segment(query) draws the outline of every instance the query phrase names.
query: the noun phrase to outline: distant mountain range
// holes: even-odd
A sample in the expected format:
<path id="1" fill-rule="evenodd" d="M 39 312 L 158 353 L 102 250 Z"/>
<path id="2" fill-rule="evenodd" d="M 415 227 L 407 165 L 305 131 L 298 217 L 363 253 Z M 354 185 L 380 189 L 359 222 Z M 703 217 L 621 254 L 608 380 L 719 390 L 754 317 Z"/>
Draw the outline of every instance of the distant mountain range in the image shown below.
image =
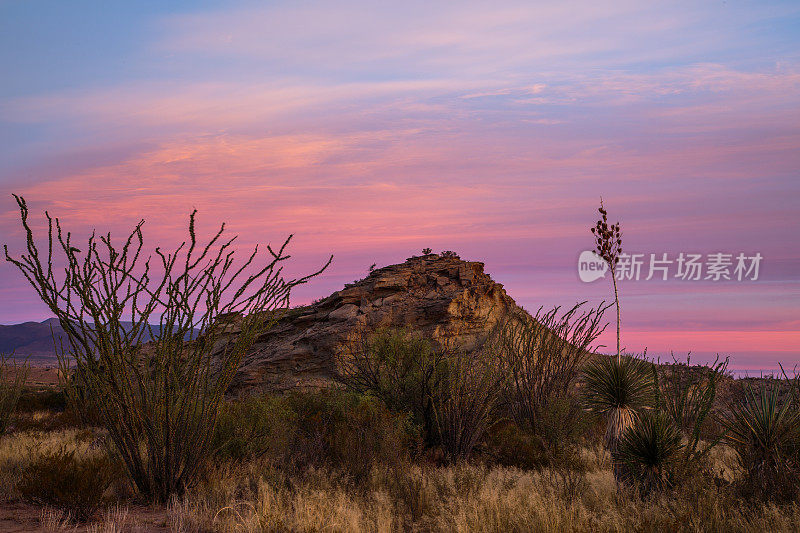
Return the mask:
<path id="1" fill-rule="evenodd" d="M 28 322 L 10 325 L 0 325 L 0 353 L 9 354 L 13 352 L 17 358 L 29 357 L 32 362 L 46 363 L 56 361 L 56 352 L 54 346 L 54 337 L 58 342 L 62 337 L 67 348 L 67 338 L 57 318 L 52 318 L 39 322 Z M 128 328 L 131 322 L 123 322 L 123 327 Z M 149 340 L 149 335 L 145 334 L 145 341 Z"/>
<path id="2" fill-rule="evenodd" d="M 59 339 L 63 337 L 66 343 L 65 334 L 57 319 L 52 318 L 41 322 L 28 322 L 10 325 L 0 325 L 0 352 L 8 354 L 13 352 L 19 358 L 29 357 L 35 360 L 48 359 L 56 359 L 53 338 Z"/>

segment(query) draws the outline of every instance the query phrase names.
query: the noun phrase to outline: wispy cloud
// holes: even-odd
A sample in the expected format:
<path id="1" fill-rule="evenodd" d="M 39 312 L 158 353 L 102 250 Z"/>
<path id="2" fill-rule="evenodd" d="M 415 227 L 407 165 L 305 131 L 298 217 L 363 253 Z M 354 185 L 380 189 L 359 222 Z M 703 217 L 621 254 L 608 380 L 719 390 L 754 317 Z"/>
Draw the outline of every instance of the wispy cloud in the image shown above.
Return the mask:
<path id="1" fill-rule="evenodd" d="M 49 209 L 79 228 L 99 227 L 122 231 L 144 216 L 153 240 L 181 239 L 187 212 L 195 206 L 209 223 L 224 220 L 250 244 L 297 233 L 296 251 L 302 267 L 333 251 L 338 260 L 313 297 L 352 279 L 367 263 L 397 261 L 425 246 L 456 249 L 473 258 L 486 259 L 488 268 L 526 306 L 605 296 L 605 289 L 578 284 L 573 270 L 576 254 L 589 243 L 586 231 L 599 195 L 607 198 L 624 224 L 629 245 L 646 251 L 701 250 L 762 251 L 769 263 L 764 277 L 781 288 L 629 286 L 632 344 L 654 339 L 665 349 L 673 344 L 736 347 L 723 332 L 736 329 L 763 332 L 740 344 L 742 350 L 790 351 L 792 324 L 782 317 L 797 311 L 800 256 L 791 245 L 800 222 L 796 206 L 800 196 L 800 60 L 753 29 L 800 13 L 793 3 L 775 3 L 768 9 L 726 4 L 613 2 L 569 2 L 544 6 L 525 3 L 402 3 L 381 7 L 348 2 L 315 4 L 250 4 L 158 17 L 131 59 L 132 79 L 106 79 L 58 90 L 46 88 L 0 101 L 0 124 L 12 134 L 0 149 L 0 193 L 24 192 L 36 210 Z M 0 205 L 0 230 L 4 236 L 19 237 L 12 203 Z M 4 271 L 0 291 L 18 296 L 18 285 Z M 0 308 L 0 323 L 24 307 L 17 299 L 13 309 Z"/>

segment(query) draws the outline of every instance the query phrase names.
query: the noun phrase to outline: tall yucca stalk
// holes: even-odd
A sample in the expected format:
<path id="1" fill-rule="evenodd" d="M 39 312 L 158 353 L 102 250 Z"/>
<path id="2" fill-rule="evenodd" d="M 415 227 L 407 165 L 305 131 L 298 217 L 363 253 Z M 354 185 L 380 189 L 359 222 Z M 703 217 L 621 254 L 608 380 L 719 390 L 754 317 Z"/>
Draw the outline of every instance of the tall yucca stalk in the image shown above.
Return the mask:
<path id="1" fill-rule="evenodd" d="M 583 374 L 583 403 L 586 408 L 606 418 L 607 422 L 604 443 L 611 452 L 615 451 L 620 438 L 625 430 L 632 426 L 639 411 L 652 405 L 654 398 L 654 385 L 651 364 L 646 360 L 633 357 L 615 357 L 599 356 L 586 367 Z"/>
<path id="2" fill-rule="evenodd" d="M 5 258 L 22 272 L 65 330 L 69 348 L 58 353 L 62 369 L 71 372 L 69 395 L 77 403 L 98 413 L 133 483 L 142 494 L 162 502 L 195 483 L 208 455 L 221 403 L 243 355 L 259 335 L 277 319 L 280 310 L 288 306 L 290 290 L 325 269 L 298 279 L 284 280 L 281 270 L 290 236 L 277 251 L 267 245 L 268 254 L 264 265 L 255 266 L 258 248 L 234 267 L 234 238 L 223 240 L 224 224 L 205 246 L 197 244 L 194 211 L 189 220 L 189 239 L 169 254 L 155 248 L 157 268 L 151 270 L 151 258 L 143 259 L 142 220 L 120 246 L 112 240 L 110 233 L 98 238 L 93 233 L 81 252 L 59 221 L 48 215 L 48 244 L 46 255 L 41 254 L 28 221 L 28 208 L 24 198 L 16 197 L 27 238 L 27 253 L 12 258 L 5 246 Z M 63 252 L 66 265 L 61 276 L 54 266 L 54 250 Z"/>
<path id="3" fill-rule="evenodd" d="M 631 357 L 623 357 L 620 342 L 621 319 L 619 296 L 616 277 L 616 269 L 622 249 L 621 229 L 619 223 L 608 224 L 608 214 L 601 199 L 599 211 L 601 217 L 591 229 L 596 244 L 596 252 L 607 264 L 611 272 L 617 313 L 617 352 L 615 358 L 600 357 L 588 365 L 584 372 L 584 393 L 583 398 L 586 408 L 604 416 L 607 421 L 604 443 L 613 454 L 624 431 L 632 426 L 638 411 L 652 404 L 654 397 L 654 382 L 650 364 L 643 360 Z M 615 467 L 615 475 L 619 481 L 620 474 Z"/>
<path id="4" fill-rule="evenodd" d="M 790 395 L 781 393 L 781 388 L 778 381 L 757 391 L 748 385 L 742 401 L 731 405 L 721 418 L 722 423 L 727 431 L 725 440 L 735 450 L 739 464 L 745 475 L 745 489 L 764 499 L 794 499 L 800 491 L 800 463 L 798 455 L 800 448 L 800 411 Z"/>
<path id="5" fill-rule="evenodd" d="M 621 231 L 619 221 L 615 224 L 609 224 L 606 210 L 601 199 L 601 204 L 598 210 L 601 216 L 594 227 L 590 228 L 595 240 L 596 253 L 605 261 L 608 266 L 611 273 L 615 299 L 616 315 L 616 328 L 617 360 L 621 359 L 620 335 L 621 323 L 621 317 L 619 297 L 616 276 L 616 269 L 622 249 L 622 244 Z"/>

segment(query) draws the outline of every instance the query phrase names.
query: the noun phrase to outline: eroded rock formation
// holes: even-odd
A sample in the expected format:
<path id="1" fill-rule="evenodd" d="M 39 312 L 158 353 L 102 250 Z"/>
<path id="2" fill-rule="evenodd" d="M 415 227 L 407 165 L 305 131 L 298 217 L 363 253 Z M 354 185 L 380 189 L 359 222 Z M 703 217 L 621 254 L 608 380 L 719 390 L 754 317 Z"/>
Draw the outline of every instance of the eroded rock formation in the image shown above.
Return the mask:
<path id="1" fill-rule="evenodd" d="M 244 358 L 232 385 L 232 392 L 247 390 L 283 390 L 298 387 L 320 387 L 329 383 L 334 370 L 334 354 L 357 327 L 407 327 L 437 342 L 450 342 L 468 350 L 474 348 L 499 320 L 510 315 L 524 320 L 528 316 L 506 293 L 502 285 L 495 282 L 484 271 L 484 263 L 462 261 L 458 257 L 429 254 L 421 257 L 413 257 L 402 263 L 374 270 L 364 279 L 352 284 L 311 305 L 289 310 L 268 332 L 262 335 Z"/>

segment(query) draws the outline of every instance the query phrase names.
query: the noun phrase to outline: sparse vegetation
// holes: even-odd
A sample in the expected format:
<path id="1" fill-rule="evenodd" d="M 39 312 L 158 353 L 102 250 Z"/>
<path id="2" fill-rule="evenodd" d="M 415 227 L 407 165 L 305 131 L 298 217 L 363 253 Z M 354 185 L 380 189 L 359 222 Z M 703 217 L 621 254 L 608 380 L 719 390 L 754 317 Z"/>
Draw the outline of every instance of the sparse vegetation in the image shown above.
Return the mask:
<path id="1" fill-rule="evenodd" d="M 727 431 L 726 440 L 735 452 L 740 468 L 744 474 L 739 487 L 745 495 L 763 500 L 796 501 L 800 491 L 800 409 L 791 394 L 781 395 L 781 386 L 776 382 L 756 390 L 751 386 L 746 387 L 743 401 L 730 404 L 721 419 Z"/>
<path id="2" fill-rule="evenodd" d="M 13 356 L 4 353 L 0 353 L 0 436 L 2 436 L 7 430 L 15 413 L 22 389 L 24 383 L 28 372 L 28 367 L 27 363 L 19 364 Z"/>
<path id="3" fill-rule="evenodd" d="M 119 465 L 110 460 L 104 452 L 78 455 L 78 450 L 63 446 L 55 450 L 44 452 L 32 461 L 23 471 L 16 488 L 24 499 L 41 505 L 52 506 L 78 521 L 87 521 L 104 502 L 104 496 L 111 483 L 120 476 Z"/>
<path id="4" fill-rule="evenodd" d="M 419 453 L 418 436 L 409 416 L 389 411 L 377 397 L 345 391 L 333 390 L 251 397 L 227 403 L 220 416 L 213 441 L 214 457 L 193 487 L 161 509 L 158 521 L 173 531 L 215 531 L 316 530 L 335 524 L 340 531 L 473 531 L 584 530 L 795 531 L 800 525 L 800 509 L 795 500 L 754 505 L 742 488 L 751 479 L 726 441 L 705 456 L 718 477 L 698 476 L 686 483 L 679 468 L 688 441 L 664 410 L 646 409 L 633 427 L 622 435 L 616 453 L 626 475 L 621 486 L 615 480 L 607 452 L 593 445 L 593 433 L 585 432 L 580 465 L 525 463 L 521 459 L 532 434 L 509 420 L 497 423 L 472 451 L 470 461 L 441 467 L 434 452 Z M 78 516 L 89 516 L 98 521 L 89 526 L 92 531 L 149 530 L 131 498 L 114 486 L 101 492 L 104 474 L 85 474 L 92 462 L 108 465 L 100 430 L 14 431 L 0 443 L 0 487 L 6 500 L 56 487 L 58 483 L 34 483 L 48 476 L 32 475 L 43 463 L 63 481 L 61 498 L 48 499 L 59 509 L 37 511 L 43 526 L 58 530 L 72 529 Z M 504 426 L 506 459 L 497 455 L 497 435 Z M 101 513 L 93 503 L 83 512 L 72 507 L 84 500 L 96 502 L 99 493 Z M 47 459 L 61 454 L 62 447 L 73 452 L 71 458 Z M 36 490 L 22 489 L 29 482 Z"/>
<path id="5" fill-rule="evenodd" d="M 409 413 L 422 432 L 427 443 L 432 446 L 437 441 L 434 414 L 434 404 L 441 380 L 446 368 L 447 350 L 434 348 L 430 341 L 408 330 L 361 328 L 354 332 L 349 340 L 336 355 L 338 379 L 346 388 L 357 393 L 374 395 L 383 401 L 390 409 L 400 412 Z"/>
<path id="6" fill-rule="evenodd" d="M 322 271 L 298 279 L 284 280 L 281 265 L 289 256 L 284 253 L 291 236 L 275 251 L 269 245 L 266 265 L 255 267 L 258 248 L 234 268 L 234 239 L 223 239 L 224 225 L 204 246 L 197 243 L 194 211 L 189 218 L 189 240 L 167 254 L 156 247 L 158 267 L 151 268 L 151 258 L 143 260 L 142 220 L 119 247 L 109 235 L 89 237 L 82 254 L 69 232 L 63 231 L 59 219 L 48 216 L 48 240 L 46 258 L 38 248 L 28 221 L 28 208 L 24 198 L 16 197 L 27 240 L 26 253 L 14 259 L 5 247 L 5 258 L 21 271 L 67 333 L 68 348 L 58 354 L 63 375 L 72 377 L 64 384 L 69 399 L 78 410 L 96 412 L 122 460 L 129 478 L 142 495 L 164 502 L 194 484 L 206 461 L 222 400 L 242 356 L 255 339 L 288 307 L 290 290 Z M 53 258 L 54 249 L 62 250 L 67 265 L 63 276 L 57 276 Z M 222 343 L 235 329 L 238 333 L 231 342 Z M 129 317 L 130 326 L 123 327 L 123 317 Z M 151 342 L 141 343 L 146 332 Z"/>
<path id="7" fill-rule="evenodd" d="M 605 328 L 602 317 L 607 307 L 602 302 L 598 308 L 584 310 L 585 301 L 562 313 L 558 307 L 546 312 L 540 308 L 534 315 L 532 321 L 510 320 L 500 328 L 496 343 L 496 350 L 508 379 L 508 386 L 506 402 L 512 418 L 519 427 L 527 429 L 542 451 L 542 455 L 557 458 L 574 452 L 584 426 L 575 421 L 584 417 L 575 396 L 575 384 L 578 374 L 595 348 L 593 344 Z"/>

